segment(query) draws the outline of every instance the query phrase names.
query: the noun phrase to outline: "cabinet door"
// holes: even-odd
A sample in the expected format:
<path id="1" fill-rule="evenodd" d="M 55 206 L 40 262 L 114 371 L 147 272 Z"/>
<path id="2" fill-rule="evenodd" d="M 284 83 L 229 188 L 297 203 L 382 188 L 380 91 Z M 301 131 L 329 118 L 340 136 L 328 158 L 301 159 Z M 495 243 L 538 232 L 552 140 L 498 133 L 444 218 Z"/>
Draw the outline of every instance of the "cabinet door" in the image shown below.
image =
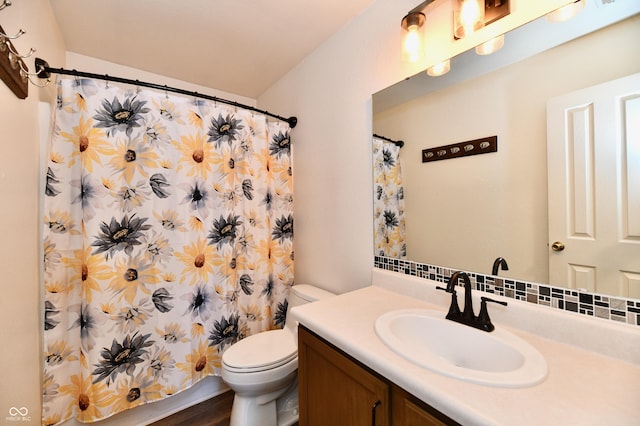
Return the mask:
<path id="1" fill-rule="evenodd" d="M 395 426 L 432 426 L 459 425 L 457 423 L 402 389 L 394 385 L 392 391 L 392 424 Z"/>
<path id="2" fill-rule="evenodd" d="M 299 356 L 299 384 L 300 426 L 368 426 L 372 425 L 385 426 L 389 425 L 390 395 L 390 385 L 373 374 L 354 360 L 334 349 L 331 345 L 300 325 L 298 346 Z"/>

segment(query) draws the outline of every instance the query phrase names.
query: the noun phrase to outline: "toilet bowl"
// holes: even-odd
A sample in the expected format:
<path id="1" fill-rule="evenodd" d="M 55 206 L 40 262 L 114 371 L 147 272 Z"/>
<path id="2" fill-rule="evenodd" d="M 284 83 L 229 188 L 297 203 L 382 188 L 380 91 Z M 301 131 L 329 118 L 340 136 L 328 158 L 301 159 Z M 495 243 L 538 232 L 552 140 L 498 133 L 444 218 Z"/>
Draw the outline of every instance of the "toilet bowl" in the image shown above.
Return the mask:
<path id="1" fill-rule="evenodd" d="M 298 404 L 297 369 L 298 365 L 296 332 L 297 334 L 297 325 L 293 320 L 289 321 L 289 311 L 292 307 L 329 297 L 333 294 L 309 285 L 297 285 L 292 287 L 288 301 L 287 320 L 283 329 L 262 332 L 248 337 L 229 347 L 222 355 L 222 378 L 235 393 L 231 416 L 230 426 L 288 426 L 298 421 Z"/>

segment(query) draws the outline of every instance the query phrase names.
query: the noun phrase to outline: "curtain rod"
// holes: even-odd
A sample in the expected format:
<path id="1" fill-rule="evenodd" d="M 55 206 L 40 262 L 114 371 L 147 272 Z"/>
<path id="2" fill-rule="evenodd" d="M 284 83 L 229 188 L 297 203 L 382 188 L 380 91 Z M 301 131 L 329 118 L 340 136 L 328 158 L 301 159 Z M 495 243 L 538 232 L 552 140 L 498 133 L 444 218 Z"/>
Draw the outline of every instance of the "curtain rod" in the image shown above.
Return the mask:
<path id="1" fill-rule="evenodd" d="M 394 144 L 400 148 L 402 148 L 404 145 L 404 141 L 398 140 L 400 141 L 396 141 L 383 136 L 378 135 L 374 133 L 373 136 L 383 140 Z"/>
<path id="2" fill-rule="evenodd" d="M 111 76 L 107 74 L 98 74 L 60 68 L 51 68 L 47 62 L 40 58 L 35 58 L 35 67 L 39 78 L 46 79 L 50 78 L 51 73 L 91 78 L 145 87 L 192 96 L 226 104 L 261 113 L 271 117 L 288 123 L 291 128 L 295 128 L 298 122 L 297 117 L 293 116 L 288 118 L 262 110 L 252 106 L 246 105 L 230 100 L 173 87 L 143 81 Z"/>

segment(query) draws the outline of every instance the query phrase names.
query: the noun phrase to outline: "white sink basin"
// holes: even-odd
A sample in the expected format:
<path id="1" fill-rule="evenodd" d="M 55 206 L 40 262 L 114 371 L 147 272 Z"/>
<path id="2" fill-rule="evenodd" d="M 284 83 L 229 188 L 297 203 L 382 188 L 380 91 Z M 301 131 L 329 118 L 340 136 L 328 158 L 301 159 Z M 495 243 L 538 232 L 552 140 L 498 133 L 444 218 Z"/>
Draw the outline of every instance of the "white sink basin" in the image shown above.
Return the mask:
<path id="1" fill-rule="evenodd" d="M 389 312 L 379 317 L 375 324 L 376 334 L 390 349 L 412 363 L 447 376 L 469 382 L 498 387 L 524 387 L 538 384 L 546 378 L 548 372 L 546 361 L 538 351 L 524 340 L 506 331 L 499 328 L 489 333 L 445 319 L 445 313 L 426 309 L 409 309 Z"/>

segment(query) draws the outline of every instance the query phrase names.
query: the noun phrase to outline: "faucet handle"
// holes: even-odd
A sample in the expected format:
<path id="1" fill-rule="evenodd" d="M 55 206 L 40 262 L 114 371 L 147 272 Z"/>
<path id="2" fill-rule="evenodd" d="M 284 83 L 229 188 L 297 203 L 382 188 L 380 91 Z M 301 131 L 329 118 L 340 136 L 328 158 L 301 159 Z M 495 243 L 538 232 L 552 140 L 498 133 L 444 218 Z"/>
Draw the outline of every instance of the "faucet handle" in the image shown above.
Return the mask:
<path id="1" fill-rule="evenodd" d="M 461 311 L 458 304 L 457 299 L 457 294 L 455 288 L 452 287 L 451 289 L 445 288 L 436 285 L 436 289 L 444 291 L 451 293 L 451 302 L 448 313 L 446 317 L 448 319 L 459 319 L 461 315 Z"/>
<path id="2" fill-rule="evenodd" d="M 481 297 L 481 308 L 477 320 L 479 327 L 485 331 L 489 332 L 494 331 L 495 327 L 492 323 L 488 313 L 487 306 L 487 302 L 495 303 L 503 305 L 503 306 L 507 306 L 509 304 L 507 302 L 499 301 L 486 297 Z"/>
<path id="3" fill-rule="evenodd" d="M 505 306 L 509 305 L 508 304 L 507 302 L 499 301 L 486 297 L 482 296 L 484 297 L 481 297 L 481 302 L 485 304 L 486 307 L 486 302 L 490 302 L 499 304 Z"/>

